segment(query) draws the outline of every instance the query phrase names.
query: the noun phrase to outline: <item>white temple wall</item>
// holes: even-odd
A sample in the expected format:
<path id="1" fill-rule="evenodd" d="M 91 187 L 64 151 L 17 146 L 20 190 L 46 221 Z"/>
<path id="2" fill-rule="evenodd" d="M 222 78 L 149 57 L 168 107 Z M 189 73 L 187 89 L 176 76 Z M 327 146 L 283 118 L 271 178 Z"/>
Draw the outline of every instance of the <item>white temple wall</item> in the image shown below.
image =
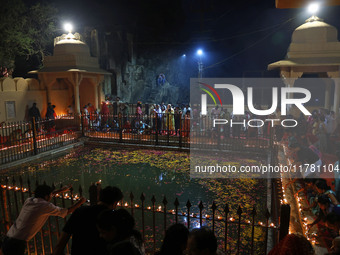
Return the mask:
<path id="1" fill-rule="evenodd" d="M 46 91 L 40 87 L 41 85 L 38 80 L 34 79 L 12 78 L 0 78 L 0 122 L 6 122 L 21 121 L 25 120 L 28 108 L 31 107 L 34 102 L 36 102 L 38 107 L 41 112 L 46 112 Z"/>

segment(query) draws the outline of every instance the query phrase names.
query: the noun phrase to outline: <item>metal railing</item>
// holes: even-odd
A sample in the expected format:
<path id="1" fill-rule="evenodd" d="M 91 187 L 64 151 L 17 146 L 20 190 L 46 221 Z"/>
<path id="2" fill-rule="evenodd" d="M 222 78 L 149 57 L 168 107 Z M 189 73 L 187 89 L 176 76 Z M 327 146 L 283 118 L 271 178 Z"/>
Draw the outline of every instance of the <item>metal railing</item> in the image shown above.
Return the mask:
<path id="1" fill-rule="evenodd" d="M 214 127 L 213 119 L 209 117 L 199 116 L 190 117 L 177 113 L 165 113 L 146 115 L 125 115 L 120 113 L 117 115 L 111 115 L 91 114 L 82 116 L 82 131 L 85 136 L 94 139 L 105 139 L 121 143 L 160 146 L 169 146 L 181 148 L 208 149 L 212 149 L 232 151 L 242 151 L 262 153 L 266 153 L 273 148 L 273 128 L 266 126 L 257 128 L 251 127 L 244 127 L 240 125 L 228 126 L 231 124 L 225 125 L 217 125 Z"/>
<path id="2" fill-rule="evenodd" d="M 289 221 L 289 217 L 285 217 L 289 211 L 289 206 L 285 204 L 281 211 L 280 221 L 269 222 L 271 215 L 267 209 L 264 216 L 264 222 L 258 222 L 257 217 L 262 218 L 257 212 L 255 206 L 251 212 L 244 212 L 241 204 L 238 208 L 236 212 L 231 210 L 227 203 L 223 205 L 218 205 L 213 201 L 206 203 L 201 202 L 195 206 L 191 204 L 190 200 L 183 206 L 176 197 L 173 204 L 168 202 L 165 196 L 160 199 L 158 204 L 155 195 L 148 197 L 143 192 L 139 199 L 135 199 L 135 195 L 131 192 L 128 199 L 120 201 L 118 206 L 129 210 L 136 220 L 138 228 L 141 231 L 148 253 L 152 254 L 160 247 L 160 243 L 163 238 L 163 234 L 172 221 L 174 223 L 183 222 L 189 228 L 205 226 L 213 230 L 218 239 L 219 245 L 226 254 L 267 254 L 267 248 L 269 233 L 270 230 L 274 242 L 288 233 Z M 14 178 L 10 181 L 7 177 L 0 186 L 1 220 L 0 218 L 1 225 L 0 229 L 2 234 L 6 233 L 17 217 L 26 198 L 31 197 L 32 193 L 31 183 L 29 179 L 24 183 L 20 176 L 18 183 Z M 63 224 L 67 221 L 56 217 L 49 217 L 48 221 L 38 234 L 27 245 L 28 254 L 51 254 L 59 236 Z M 53 203 L 59 206 L 66 207 L 72 204 L 83 194 L 83 190 L 80 185 L 77 195 L 72 188 L 70 192 L 63 195 L 59 194 L 53 198 Z M 92 205 L 97 203 L 98 192 L 100 187 L 94 184 L 89 189 L 89 202 Z M 250 239 L 243 235 L 248 231 L 244 228 L 248 228 L 251 232 Z M 158 227 L 164 231 L 157 232 Z M 65 248 L 69 251 L 69 245 Z M 148 224 L 152 227 L 147 229 Z M 35 185 L 38 185 L 37 180 Z M 258 228 L 260 232 L 256 231 Z"/>
<path id="3" fill-rule="evenodd" d="M 19 121 L 19 122 L 2 123 L 0 126 L 0 163 L 3 164 L 11 162 L 31 156 L 69 144 L 77 141 L 77 138 L 80 137 L 81 133 L 80 117 L 68 117 L 64 116 L 56 119 L 42 120 L 35 121 L 34 117 L 30 122 Z"/>
<path id="4" fill-rule="evenodd" d="M 217 125 L 213 128 L 213 120 L 208 117 L 188 117 L 181 114 L 165 113 L 160 114 L 142 115 L 125 115 L 121 114 L 115 115 L 90 114 L 86 115 L 60 116 L 55 119 L 35 121 L 34 117 L 30 122 L 19 121 L 21 122 L 2 123 L 0 127 L 0 162 L 3 164 L 18 160 L 50 150 L 75 142 L 81 135 L 89 138 L 128 144 L 199 149 L 213 149 L 227 151 L 236 151 L 262 153 L 267 153 L 273 149 L 273 128 L 266 127 L 256 128 L 250 127 L 246 128 L 235 125 L 231 127 L 227 125 Z"/>

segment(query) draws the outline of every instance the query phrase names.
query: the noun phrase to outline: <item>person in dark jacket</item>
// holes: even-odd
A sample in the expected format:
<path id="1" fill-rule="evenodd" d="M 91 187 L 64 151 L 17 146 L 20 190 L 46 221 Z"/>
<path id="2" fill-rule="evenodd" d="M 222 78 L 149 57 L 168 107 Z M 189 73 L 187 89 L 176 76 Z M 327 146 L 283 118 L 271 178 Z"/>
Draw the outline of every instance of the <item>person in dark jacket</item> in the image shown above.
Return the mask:
<path id="1" fill-rule="evenodd" d="M 34 117 L 36 121 L 41 119 L 40 111 L 39 110 L 36 105 L 38 104 L 35 103 L 34 102 L 32 106 L 29 110 L 28 115 L 29 113 L 29 118 L 30 120 Z"/>

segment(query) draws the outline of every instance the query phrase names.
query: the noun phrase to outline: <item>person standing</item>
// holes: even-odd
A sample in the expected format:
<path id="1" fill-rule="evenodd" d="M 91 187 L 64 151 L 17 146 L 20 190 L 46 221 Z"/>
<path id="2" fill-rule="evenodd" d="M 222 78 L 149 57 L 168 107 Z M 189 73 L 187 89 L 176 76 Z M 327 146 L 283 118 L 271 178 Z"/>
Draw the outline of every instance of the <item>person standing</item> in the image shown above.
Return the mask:
<path id="1" fill-rule="evenodd" d="M 66 244 L 72 235 L 72 243 L 71 254 L 73 255 L 82 254 L 80 255 L 86 254 L 97 255 L 106 254 L 106 245 L 104 240 L 100 238 L 100 236 L 96 226 L 96 219 L 101 212 L 108 209 L 113 210 L 117 207 L 117 203 L 124 198 L 120 188 L 108 186 L 101 190 L 100 189 L 99 201 L 97 205 L 81 207 L 73 213 L 65 225 L 52 255 L 62 255 Z"/>
<path id="2" fill-rule="evenodd" d="M 120 103 L 120 97 L 117 96 L 114 103 L 113 104 L 113 112 L 114 118 L 118 118 L 119 109 Z"/>
<path id="3" fill-rule="evenodd" d="M 56 115 L 54 110 L 55 106 L 56 105 L 51 105 L 50 101 L 48 104 L 47 111 L 45 117 L 46 120 L 49 120 L 46 127 L 48 132 L 50 132 L 50 131 L 55 125 L 55 117 Z"/>
<path id="4" fill-rule="evenodd" d="M 89 121 L 90 127 L 92 127 L 94 122 L 96 118 L 96 108 L 90 103 L 87 104 L 87 108 L 89 115 Z"/>
<path id="5" fill-rule="evenodd" d="M 73 107 L 70 105 L 67 107 L 67 114 L 69 117 L 73 117 L 74 113 Z"/>
<path id="6" fill-rule="evenodd" d="M 175 132 L 174 115 L 174 110 L 171 106 L 171 104 L 169 104 L 168 103 L 167 108 L 165 112 L 166 114 L 165 113 L 166 119 L 166 126 L 169 133 L 170 131 L 170 134 L 173 134 L 174 130 Z"/>
<path id="7" fill-rule="evenodd" d="M 327 131 L 327 128 L 325 122 L 325 118 L 324 116 L 320 116 L 319 128 L 317 137 L 319 138 L 318 143 L 319 149 L 321 153 L 326 153 L 328 150 Z"/>
<path id="8" fill-rule="evenodd" d="M 54 109 L 49 101 L 48 105 L 47 110 L 45 117 L 47 120 L 52 120 L 50 119 L 54 120 L 55 119 L 54 115 L 55 115 Z"/>
<path id="9" fill-rule="evenodd" d="M 184 118 L 184 124 L 182 128 L 183 128 L 183 129 L 182 133 L 183 137 L 189 137 L 191 128 L 190 122 L 191 118 L 191 114 L 190 110 L 187 110 Z"/>
<path id="10" fill-rule="evenodd" d="M 182 224 L 178 223 L 169 227 L 166 231 L 165 235 L 160 251 L 155 254 L 156 255 L 183 255 L 186 249 L 189 234 L 189 230 Z"/>
<path id="11" fill-rule="evenodd" d="M 157 131 L 160 135 L 161 133 L 162 117 L 162 111 L 160 107 L 161 106 L 157 104 L 155 110 L 154 108 L 155 120 L 156 121 L 154 126 L 156 133 Z"/>
<path id="12" fill-rule="evenodd" d="M 55 194 L 65 192 L 69 190 L 71 186 L 66 186 L 59 190 L 54 191 L 49 185 L 39 185 L 35 190 L 34 197 L 31 197 L 26 200 L 22 208 L 18 217 L 7 233 L 2 246 L 2 251 L 4 255 L 20 255 L 25 253 L 26 246 L 26 242 L 30 241 L 41 229 L 47 220 L 49 216 L 58 216 L 64 218 L 83 204 L 87 200 L 81 196 L 80 200 L 69 208 L 62 208 L 57 206 L 50 202 L 52 198 Z"/>
<path id="13" fill-rule="evenodd" d="M 33 117 L 35 121 L 36 122 L 41 120 L 40 110 L 39 112 L 39 110 L 36 106 L 37 104 L 34 102 L 31 108 L 29 109 L 28 114 L 29 121 L 32 121 L 33 124 Z M 39 130 L 39 127 L 37 122 L 35 126 L 36 130 Z"/>
<path id="14" fill-rule="evenodd" d="M 123 209 L 117 210 L 105 210 L 98 216 L 96 224 L 100 235 L 106 242 L 107 251 L 106 255 L 145 255 L 145 249 L 143 243 L 142 237 L 139 231 L 135 230 L 135 220 L 127 210 Z"/>
<path id="15" fill-rule="evenodd" d="M 191 231 L 189 235 L 187 246 L 187 248 L 188 254 L 193 255 L 202 255 L 200 254 L 209 255 L 214 255 L 221 254 L 219 250 L 218 249 L 217 240 L 215 236 L 214 232 L 204 227 L 202 228 L 196 228 Z"/>
<path id="16" fill-rule="evenodd" d="M 119 111 L 118 115 L 120 113 L 122 117 L 122 126 L 124 126 L 128 119 L 128 109 L 127 105 L 123 102 L 120 102 L 119 105 Z"/>
<path id="17" fill-rule="evenodd" d="M 34 102 L 32 106 L 29 110 L 29 118 L 30 120 L 34 117 L 36 121 L 40 120 L 41 118 L 40 112 L 36 105 L 38 104 L 35 103 Z"/>
<path id="18" fill-rule="evenodd" d="M 85 105 L 83 108 L 83 117 L 84 127 L 87 129 L 89 126 L 89 122 L 90 118 L 88 109 L 88 105 Z"/>
<path id="19" fill-rule="evenodd" d="M 182 114 L 181 110 L 179 106 L 176 106 L 175 109 L 174 114 L 175 130 L 175 135 L 179 134 L 180 130 L 180 126 L 181 122 Z"/>
<path id="20" fill-rule="evenodd" d="M 303 178 L 315 176 L 315 169 L 319 169 L 321 167 L 322 163 L 322 162 L 319 156 L 314 151 L 309 148 L 301 146 L 295 139 L 294 139 L 289 142 L 288 146 L 291 150 L 291 151 L 297 155 L 297 159 L 291 164 L 294 165 L 298 165 L 296 166 L 302 165 L 304 169 L 300 172 L 303 176 Z"/>

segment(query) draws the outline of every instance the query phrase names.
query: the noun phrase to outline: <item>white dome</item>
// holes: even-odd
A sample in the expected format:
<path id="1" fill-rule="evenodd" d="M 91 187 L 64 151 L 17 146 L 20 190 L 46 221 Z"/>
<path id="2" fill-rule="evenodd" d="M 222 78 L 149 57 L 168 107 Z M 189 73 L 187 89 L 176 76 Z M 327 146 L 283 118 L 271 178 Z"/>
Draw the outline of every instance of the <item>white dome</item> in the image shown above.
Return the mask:
<path id="1" fill-rule="evenodd" d="M 300 68 L 309 67 L 308 72 L 321 72 L 320 66 L 326 67 L 335 66 L 339 69 L 340 61 L 340 43 L 338 40 L 338 35 L 337 28 L 326 23 L 316 16 L 312 16 L 302 25 L 295 29 L 292 35 L 292 40 L 284 60 L 269 64 L 268 69 L 288 67 L 302 67 Z"/>
<path id="2" fill-rule="evenodd" d="M 82 41 L 71 38 L 66 38 L 57 42 L 54 48 L 54 56 L 63 55 L 77 55 L 90 56 L 90 54 L 89 47 L 83 42 Z"/>
<path id="3" fill-rule="evenodd" d="M 292 36 L 292 43 L 298 43 L 296 44 L 305 43 L 317 43 L 334 42 L 338 42 L 337 35 L 337 30 L 335 27 L 328 24 L 324 22 L 320 19 L 316 17 L 313 17 L 309 19 L 304 24 L 295 29 Z"/>

